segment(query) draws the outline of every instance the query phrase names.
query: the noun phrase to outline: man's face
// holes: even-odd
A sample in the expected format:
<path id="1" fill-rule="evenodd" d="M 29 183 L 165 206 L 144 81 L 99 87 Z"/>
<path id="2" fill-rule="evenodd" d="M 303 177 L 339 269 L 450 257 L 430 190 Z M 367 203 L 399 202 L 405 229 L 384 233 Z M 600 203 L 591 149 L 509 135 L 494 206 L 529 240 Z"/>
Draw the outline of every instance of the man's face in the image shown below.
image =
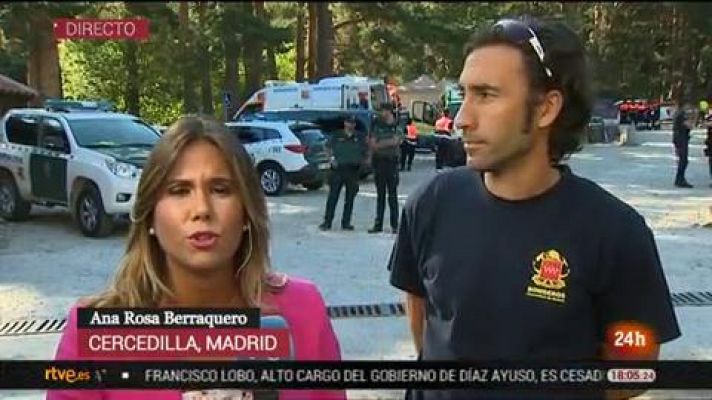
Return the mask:
<path id="1" fill-rule="evenodd" d="M 466 58 L 459 82 L 464 91 L 464 101 L 455 118 L 455 125 L 462 129 L 464 145 L 468 158 L 468 165 L 480 171 L 500 171 L 529 155 L 537 136 L 532 134 L 532 123 L 525 121 L 528 90 L 528 83 L 522 57 L 518 50 L 502 45 L 493 45 L 474 50 Z"/>

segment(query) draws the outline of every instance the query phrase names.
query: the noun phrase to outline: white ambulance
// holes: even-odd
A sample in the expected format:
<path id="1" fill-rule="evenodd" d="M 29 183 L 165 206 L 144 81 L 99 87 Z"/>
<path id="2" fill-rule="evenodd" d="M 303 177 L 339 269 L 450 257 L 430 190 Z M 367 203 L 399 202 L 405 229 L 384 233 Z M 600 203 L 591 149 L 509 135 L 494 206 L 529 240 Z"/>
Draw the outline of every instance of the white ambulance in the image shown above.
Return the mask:
<path id="1" fill-rule="evenodd" d="M 267 81 L 264 87 L 253 94 L 238 110 L 232 120 L 240 121 L 250 119 L 254 114 L 264 111 L 291 109 L 307 109 L 311 110 L 328 109 L 356 109 L 379 110 L 381 104 L 390 101 L 384 80 L 355 76 L 323 78 L 316 83 L 273 81 Z"/>

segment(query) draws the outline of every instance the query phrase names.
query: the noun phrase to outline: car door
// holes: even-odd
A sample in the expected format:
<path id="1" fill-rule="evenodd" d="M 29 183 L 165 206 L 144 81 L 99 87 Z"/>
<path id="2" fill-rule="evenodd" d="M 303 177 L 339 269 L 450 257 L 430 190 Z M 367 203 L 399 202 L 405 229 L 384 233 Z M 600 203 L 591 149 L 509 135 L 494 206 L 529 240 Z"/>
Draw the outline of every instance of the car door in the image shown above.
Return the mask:
<path id="1" fill-rule="evenodd" d="M 231 125 L 227 125 L 227 129 L 230 134 L 237 138 L 237 145 L 242 147 L 250 157 L 254 165 L 255 161 L 254 156 L 250 149 L 251 148 L 246 142 L 245 144 L 243 140 L 240 136 L 240 132 L 241 128 L 240 126 Z"/>
<path id="2" fill-rule="evenodd" d="M 30 156 L 30 169 L 32 192 L 35 198 L 63 203 L 67 203 L 67 163 L 70 156 L 70 147 L 64 127 L 59 119 L 51 117 L 43 117 L 40 122 L 37 146 Z"/>
<path id="3" fill-rule="evenodd" d="M 14 113 L 9 115 L 5 123 L 5 131 L 10 148 L 15 155 L 9 158 L 13 163 L 15 179 L 17 187 L 23 197 L 27 198 L 31 197 L 31 178 L 29 175 L 29 154 L 36 148 L 38 140 L 40 118 L 35 115 Z"/>
<path id="4" fill-rule="evenodd" d="M 269 157 L 273 159 L 279 159 L 280 156 L 284 149 L 284 144 L 281 135 L 277 129 L 267 128 L 257 128 L 260 129 L 260 138 L 261 146 Z"/>
<path id="5" fill-rule="evenodd" d="M 259 163 L 264 157 L 265 152 L 261 142 L 261 130 L 258 128 L 250 126 L 239 126 L 237 129 L 238 138 L 252 158 L 255 164 Z"/>

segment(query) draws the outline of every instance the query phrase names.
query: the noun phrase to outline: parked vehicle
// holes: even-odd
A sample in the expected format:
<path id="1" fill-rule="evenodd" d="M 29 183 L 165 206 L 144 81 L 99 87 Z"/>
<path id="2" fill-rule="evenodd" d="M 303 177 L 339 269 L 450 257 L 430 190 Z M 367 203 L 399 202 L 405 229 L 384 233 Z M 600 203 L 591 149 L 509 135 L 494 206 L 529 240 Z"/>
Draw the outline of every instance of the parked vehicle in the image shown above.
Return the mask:
<path id="1" fill-rule="evenodd" d="M 133 115 L 99 111 L 68 111 L 68 107 L 61 107 L 63 111 L 49 111 L 45 109 L 10 109 L 0 124 L 0 216 L 6 220 L 21 221 L 28 217 L 33 203 L 48 206 L 63 206 L 69 208 L 81 232 L 88 237 L 101 237 L 111 233 L 116 219 L 129 214 L 135 199 L 136 190 L 143 166 L 151 150 L 159 138 L 159 134 L 149 124 Z"/>
<path id="2" fill-rule="evenodd" d="M 589 131 L 592 129 L 597 132 L 598 126 L 600 123 L 600 133 L 589 134 L 589 142 L 600 142 L 607 143 L 618 139 L 620 135 L 620 115 L 618 107 L 613 99 L 598 99 L 594 104 L 592 111 L 592 117 L 589 126 Z"/>
<path id="3" fill-rule="evenodd" d="M 449 83 L 444 87 L 438 103 L 416 100 L 411 102 L 411 110 L 410 114 L 414 121 L 426 124 L 434 127 L 436 121 L 439 117 L 441 111 L 448 110 L 450 117 L 454 119 L 458 112 L 463 102 L 463 98 L 459 88 L 456 83 Z M 418 147 L 434 150 L 436 142 L 435 138 L 434 129 L 430 132 L 419 132 L 418 139 Z M 462 133 L 459 129 L 455 128 L 452 134 L 453 137 L 461 137 Z"/>
<path id="4" fill-rule="evenodd" d="M 43 105 L 46 110 L 51 111 L 63 111 L 67 112 L 72 111 L 115 111 L 115 105 L 109 101 L 103 100 L 88 101 L 84 100 L 54 99 L 46 99 Z"/>
<path id="5" fill-rule="evenodd" d="M 298 82 L 288 82 L 270 81 L 268 85 L 254 93 L 238 110 L 232 120 L 242 120 L 257 112 L 285 109 L 339 109 L 343 110 L 360 109 L 375 111 L 379 110 L 381 105 L 389 100 L 385 82 L 381 79 L 353 76 L 323 78 L 318 83 Z"/>
<path id="6" fill-rule="evenodd" d="M 321 129 L 317 125 L 298 121 L 273 121 L 254 120 L 248 121 L 226 123 L 228 130 L 236 135 L 240 142 L 252 157 L 259 176 L 261 187 L 266 195 L 275 196 L 282 194 L 288 183 L 302 185 L 309 190 L 316 190 L 322 187 L 326 178 L 326 173 L 330 168 L 330 156 L 326 144 L 327 140 Z"/>
<path id="7" fill-rule="evenodd" d="M 357 119 L 356 130 L 368 134 L 371 132 L 376 116 L 375 112 L 367 110 L 347 110 L 331 109 L 327 110 L 297 109 L 283 109 L 277 110 L 267 111 L 255 114 L 252 118 L 254 120 L 279 121 L 303 121 L 315 124 L 328 136 L 337 130 L 343 129 L 343 120 L 348 116 L 353 116 Z"/>
<path id="8" fill-rule="evenodd" d="M 338 109 L 322 110 L 285 109 L 281 110 L 266 111 L 252 115 L 253 120 L 276 121 L 304 121 L 317 125 L 328 138 L 334 131 L 342 129 L 344 125 L 343 121 L 348 116 L 353 116 L 357 119 L 356 130 L 367 135 L 371 133 L 376 116 L 376 112 L 367 110 L 342 110 Z M 367 177 L 372 171 L 371 165 L 366 164 L 363 168 L 360 175 L 362 179 Z"/>
<path id="9" fill-rule="evenodd" d="M 606 135 L 604 119 L 601 117 L 596 116 L 592 116 L 586 128 L 586 143 L 605 143 L 611 141 L 607 139 Z"/>

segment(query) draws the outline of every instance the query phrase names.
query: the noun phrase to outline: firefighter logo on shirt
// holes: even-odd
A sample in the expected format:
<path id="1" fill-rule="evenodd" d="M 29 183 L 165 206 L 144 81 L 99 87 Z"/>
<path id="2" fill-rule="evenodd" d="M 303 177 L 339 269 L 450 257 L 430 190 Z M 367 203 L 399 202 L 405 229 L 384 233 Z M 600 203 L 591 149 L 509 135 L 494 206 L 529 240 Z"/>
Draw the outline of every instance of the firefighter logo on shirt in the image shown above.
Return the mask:
<path id="1" fill-rule="evenodd" d="M 566 279 L 570 272 L 568 264 L 565 258 L 557 250 L 547 250 L 536 256 L 533 262 L 533 274 L 531 278 L 533 285 L 528 285 L 526 294 L 529 296 L 560 303 L 564 303 L 566 298 L 566 294 L 565 290 L 566 286 Z"/>

